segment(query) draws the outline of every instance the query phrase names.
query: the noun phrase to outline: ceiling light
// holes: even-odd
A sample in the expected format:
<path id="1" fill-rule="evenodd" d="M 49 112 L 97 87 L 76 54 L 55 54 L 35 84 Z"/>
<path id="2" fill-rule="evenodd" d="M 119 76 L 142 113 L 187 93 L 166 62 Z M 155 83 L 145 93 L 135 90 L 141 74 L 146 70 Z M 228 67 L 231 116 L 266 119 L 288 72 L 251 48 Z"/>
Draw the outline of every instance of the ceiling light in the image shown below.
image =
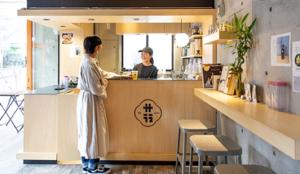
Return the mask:
<path id="1" fill-rule="evenodd" d="M 179 47 L 183 47 L 187 45 L 189 41 L 189 36 L 185 33 L 178 33 L 175 35 L 176 45 Z"/>

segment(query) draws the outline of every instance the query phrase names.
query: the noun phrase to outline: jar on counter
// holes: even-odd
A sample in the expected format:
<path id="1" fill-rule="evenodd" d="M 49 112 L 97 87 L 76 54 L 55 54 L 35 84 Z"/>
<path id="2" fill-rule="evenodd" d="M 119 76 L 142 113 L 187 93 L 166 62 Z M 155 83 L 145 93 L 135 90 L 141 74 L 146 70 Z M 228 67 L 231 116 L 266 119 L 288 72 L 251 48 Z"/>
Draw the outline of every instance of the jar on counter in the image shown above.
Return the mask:
<path id="1" fill-rule="evenodd" d="M 266 94 L 266 103 L 268 106 L 277 110 L 282 111 L 288 112 L 289 111 L 290 93 L 289 83 L 288 82 L 280 81 L 268 81 L 267 89 Z"/>
<path id="2" fill-rule="evenodd" d="M 63 86 L 66 88 L 68 88 L 70 79 L 69 76 L 64 76 L 63 82 Z"/>

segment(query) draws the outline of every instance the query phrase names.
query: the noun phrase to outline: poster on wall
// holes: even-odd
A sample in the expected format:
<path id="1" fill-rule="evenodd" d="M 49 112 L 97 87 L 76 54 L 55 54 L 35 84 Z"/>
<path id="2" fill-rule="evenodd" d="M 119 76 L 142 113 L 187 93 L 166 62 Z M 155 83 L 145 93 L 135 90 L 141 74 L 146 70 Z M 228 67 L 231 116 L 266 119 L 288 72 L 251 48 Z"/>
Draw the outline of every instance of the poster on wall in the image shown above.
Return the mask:
<path id="1" fill-rule="evenodd" d="M 203 87 L 205 88 L 209 88 L 218 89 L 218 86 L 222 71 L 222 67 L 224 67 L 220 64 L 203 64 L 202 67 L 202 71 Z"/>
<path id="2" fill-rule="evenodd" d="M 73 42 L 73 35 L 75 34 L 71 33 L 62 33 L 61 38 L 62 36 L 62 44 L 72 44 Z"/>
<path id="3" fill-rule="evenodd" d="M 293 72 L 293 92 L 295 92 L 300 93 L 300 41 L 296 41 L 298 42 L 293 42 L 292 55 Z"/>
<path id="4" fill-rule="evenodd" d="M 291 64 L 291 33 L 284 33 L 286 34 L 274 35 L 271 38 L 271 66 L 290 66 Z"/>

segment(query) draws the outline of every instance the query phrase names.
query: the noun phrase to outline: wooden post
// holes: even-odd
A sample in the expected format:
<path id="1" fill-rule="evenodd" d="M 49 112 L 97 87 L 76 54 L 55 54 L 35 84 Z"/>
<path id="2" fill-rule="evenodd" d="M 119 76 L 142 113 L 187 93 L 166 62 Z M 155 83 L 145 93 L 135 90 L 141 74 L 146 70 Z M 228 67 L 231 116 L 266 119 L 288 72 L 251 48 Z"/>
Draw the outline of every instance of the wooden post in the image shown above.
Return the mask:
<path id="1" fill-rule="evenodd" d="M 33 58 L 32 55 L 33 55 L 32 53 L 33 49 L 32 51 L 33 46 L 32 39 L 33 32 L 32 27 L 32 21 L 28 20 L 27 21 L 27 54 L 26 58 L 27 68 L 27 89 L 30 90 L 33 88 L 32 69 L 33 68 L 32 65 Z"/>

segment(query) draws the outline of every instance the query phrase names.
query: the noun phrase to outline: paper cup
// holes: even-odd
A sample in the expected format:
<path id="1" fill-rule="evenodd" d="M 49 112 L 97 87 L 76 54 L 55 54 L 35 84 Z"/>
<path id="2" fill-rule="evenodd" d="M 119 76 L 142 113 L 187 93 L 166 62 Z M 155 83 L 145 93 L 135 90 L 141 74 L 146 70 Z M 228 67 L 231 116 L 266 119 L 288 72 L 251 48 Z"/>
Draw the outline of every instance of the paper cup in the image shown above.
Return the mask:
<path id="1" fill-rule="evenodd" d="M 138 78 L 138 71 L 131 71 L 132 80 L 137 80 Z"/>

